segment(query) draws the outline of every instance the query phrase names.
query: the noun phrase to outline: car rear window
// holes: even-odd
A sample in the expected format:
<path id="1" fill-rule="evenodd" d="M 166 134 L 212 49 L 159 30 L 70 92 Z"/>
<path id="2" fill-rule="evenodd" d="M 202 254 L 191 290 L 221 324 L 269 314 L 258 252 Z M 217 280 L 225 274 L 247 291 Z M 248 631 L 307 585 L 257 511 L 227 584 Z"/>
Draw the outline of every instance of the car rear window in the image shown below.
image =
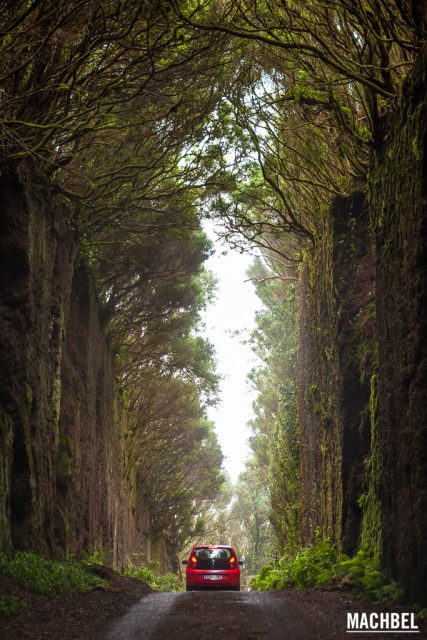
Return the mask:
<path id="1" fill-rule="evenodd" d="M 229 559 L 233 554 L 230 549 L 200 549 L 194 549 L 193 554 L 197 559 L 197 563 L 196 568 L 201 569 L 219 570 L 224 569 L 229 569 L 230 567 Z"/>

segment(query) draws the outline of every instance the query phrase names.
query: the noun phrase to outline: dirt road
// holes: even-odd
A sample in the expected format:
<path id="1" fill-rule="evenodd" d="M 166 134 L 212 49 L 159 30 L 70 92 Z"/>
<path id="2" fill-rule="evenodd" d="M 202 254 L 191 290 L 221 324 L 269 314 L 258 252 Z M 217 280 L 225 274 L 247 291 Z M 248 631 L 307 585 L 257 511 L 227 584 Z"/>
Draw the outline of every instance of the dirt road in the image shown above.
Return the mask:
<path id="1" fill-rule="evenodd" d="M 134 605 L 124 617 L 115 623 L 106 636 L 106 640 L 321 640 L 357 638 L 418 638 L 425 637 L 423 633 L 417 634 L 349 634 L 345 632 L 347 611 L 361 611 L 360 602 L 340 594 L 306 591 L 302 592 L 200 592 L 178 593 L 153 593 L 143 598 L 140 603 Z M 374 611 L 372 607 L 365 605 L 363 610 Z"/>
<path id="2" fill-rule="evenodd" d="M 145 583 L 111 573 L 112 588 L 54 598 L 33 594 L 19 587 L 10 579 L 0 577 L 0 593 L 13 595 L 26 601 L 26 606 L 20 613 L 7 620 L 0 620 L 0 638 L 6 640 L 280 640 L 367 640 L 374 637 L 378 640 L 427 639 L 426 627 L 420 634 L 349 634 L 345 632 L 347 612 L 361 612 L 384 611 L 386 607 L 367 603 L 355 597 L 349 591 L 309 589 L 298 591 L 254 592 L 183 592 L 167 593 L 153 592 Z"/>

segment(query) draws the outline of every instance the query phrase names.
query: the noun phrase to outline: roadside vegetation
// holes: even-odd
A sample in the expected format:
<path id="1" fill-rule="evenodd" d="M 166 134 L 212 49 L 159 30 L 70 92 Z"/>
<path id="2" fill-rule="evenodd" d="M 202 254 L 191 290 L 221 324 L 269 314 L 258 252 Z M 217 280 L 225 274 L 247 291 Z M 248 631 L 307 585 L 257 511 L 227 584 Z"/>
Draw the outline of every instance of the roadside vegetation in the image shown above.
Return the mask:
<path id="1" fill-rule="evenodd" d="M 52 597 L 71 593 L 77 591 L 89 591 L 96 588 L 108 589 L 110 585 L 107 581 L 91 572 L 88 568 L 84 567 L 71 557 L 61 561 L 52 560 L 30 552 L 17 552 L 13 554 L 0 553 L 0 575 L 6 576 L 13 579 L 19 586 L 29 591 L 39 594 Z M 13 603 L 9 605 L 13 608 Z"/>
<path id="2" fill-rule="evenodd" d="M 4 576 L 13 580 L 17 586 L 30 592 L 52 598 L 77 592 L 87 592 L 96 589 L 107 590 L 111 588 L 110 582 L 97 574 L 96 567 L 100 566 L 98 561 L 102 561 L 102 557 L 90 556 L 82 563 L 77 562 L 75 558 L 69 557 L 59 561 L 49 559 L 33 553 L 20 551 L 13 554 L 0 553 L 0 577 Z M 152 562 L 147 566 L 138 566 L 129 564 L 122 570 L 121 575 L 141 580 L 157 591 L 180 591 L 183 587 L 180 578 L 177 574 L 169 573 L 162 576 L 159 572 L 158 563 Z M 0 594 L 0 618 L 10 617 L 18 613 L 26 607 L 25 598 L 12 595 Z"/>
<path id="3" fill-rule="evenodd" d="M 317 537 L 315 544 L 309 547 L 304 547 L 295 552 L 285 552 L 281 558 L 272 563 L 265 565 L 249 584 L 253 590 L 267 590 L 295 588 L 300 589 L 314 587 L 350 588 L 358 595 L 376 602 L 396 602 L 402 597 L 403 592 L 395 581 L 387 580 L 381 570 L 379 559 L 366 548 L 362 548 L 352 557 L 338 551 L 336 547 L 329 539 Z"/>
<path id="4" fill-rule="evenodd" d="M 122 575 L 140 580 L 146 583 L 155 590 L 167 592 L 183 590 L 183 584 L 178 575 L 174 573 L 168 573 L 163 575 L 159 573 L 157 563 L 150 563 L 150 566 L 141 566 L 129 565 L 123 570 Z"/>

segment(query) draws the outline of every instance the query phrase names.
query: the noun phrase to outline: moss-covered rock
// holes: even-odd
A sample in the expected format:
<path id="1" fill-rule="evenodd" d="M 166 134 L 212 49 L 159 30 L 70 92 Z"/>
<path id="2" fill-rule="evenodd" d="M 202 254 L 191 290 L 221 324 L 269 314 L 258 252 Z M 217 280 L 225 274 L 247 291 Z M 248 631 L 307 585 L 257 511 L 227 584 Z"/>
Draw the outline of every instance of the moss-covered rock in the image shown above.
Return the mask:
<path id="1" fill-rule="evenodd" d="M 369 450 L 369 376 L 373 368 L 376 339 L 374 319 L 367 310 L 372 310 L 374 293 L 374 266 L 364 194 L 359 190 L 347 198 L 337 198 L 329 211 L 324 213 L 324 224 L 314 245 L 306 254 L 300 289 L 299 417 L 302 435 L 302 477 L 304 542 L 312 542 L 317 525 L 328 536 L 348 552 L 354 552 L 358 548 L 360 532 L 361 508 L 358 499 L 363 490 L 365 479 L 364 462 Z"/>
<path id="2" fill-rule="evenodd" d="M 427 68 L 425 51 L 406 80 L 400 100 L 384 125 L 386 135 L 375 159 L 370 178 L 370 206 L 377 261 L 377 315 L 378 319 L 379 355 L 376 432 L 381 453 L 379 476 L 381 501 L 382 543 L 383 560 L 392 577 L 401 582 L 411 600 L 427 603 L 427 404 L 426 399 L 427 377 L 427 184 L 426 176 Z"/>
<path id="3" fill-rule="evenodd" d="M 135 473 L 125 467 L 124 438 L 130 415 L 117 384 L 114 358 L 101 312 L 95 276 L 79 245 L 77 234 L 70 222 L 72 215 L 69 202 L 55 200 L 42 165 L 24 160 L 20 165 L 3 168 L 0 178 L 0 265 L 3 275 L 0 288 L 0 547 L 35 551 L 42 554 L 60 556 L 68 552 L 79 556 L 86 550 L 105 550 L 110 562 L 119 565 L 134 552 L 146 552 L 152 532 L 145 503 L 136 500 Z M 163 552 L 155 544 L 153 553 L 162 556 Z"/>

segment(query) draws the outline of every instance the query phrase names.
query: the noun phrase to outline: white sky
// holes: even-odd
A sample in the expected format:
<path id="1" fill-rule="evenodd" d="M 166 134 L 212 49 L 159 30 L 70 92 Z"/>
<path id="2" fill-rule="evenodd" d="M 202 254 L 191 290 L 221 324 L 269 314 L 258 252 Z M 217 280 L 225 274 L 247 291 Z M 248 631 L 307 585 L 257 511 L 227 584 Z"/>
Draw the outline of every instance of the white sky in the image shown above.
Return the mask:
<path id="1" fill-rule="evenodd" d="M 256 362 L 256 358 L 249 345 L 242 344 L 255 326 L 255 313 L 262 305 L 251 282 L 245 282 L 248 277 L 245 272 L 253 260 L 252 256 L 228 249 L 217 240 L 211 226 L 205 223 L 204 227 L 210 238 L 215 244 L 216 252 L 205 264 L 206 268 L 213 272 L 218 281 L 216 299 L 202 315 L 202 319 L 206 325 L 204 334 L 215 346 L 218 372 L 222 377 L 220 388 L 220 404 L 208 410 L 208 417 L 215 422 L 217 434 L 225 458 L 224 465 L 234 483 L 244 467 L 244 461 L 250 452 L 247 441 L 252 432 L 246 423 L 253 417 L 252 406 L 255 395 L 246 380 L 247 375 Z M 239 337 L 231 334 L 236 331 L 240 331 Z"/>

